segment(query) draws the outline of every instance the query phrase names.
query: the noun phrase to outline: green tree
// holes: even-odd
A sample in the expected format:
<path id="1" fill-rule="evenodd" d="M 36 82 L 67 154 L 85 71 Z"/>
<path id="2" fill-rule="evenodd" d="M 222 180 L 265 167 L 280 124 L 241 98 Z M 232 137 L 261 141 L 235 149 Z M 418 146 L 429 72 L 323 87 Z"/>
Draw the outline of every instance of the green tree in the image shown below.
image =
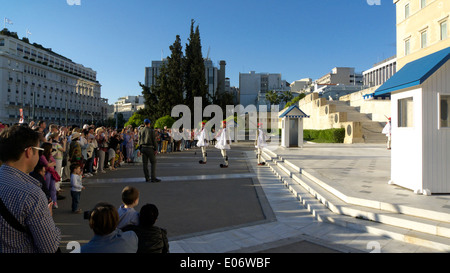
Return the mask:
<path id="1" fill-rule="evenodd" d="M 223 109 L 226 109 L 226 106 L 229 105 L 234 105 L 234 97 L 232 93 L 228 92 L 224 91 L 226 92 L 216 92 L 214 97 L 211 97 L 212 103 L 219 106 Z"/>
<path id="2" fill-rule="evenodd" d="M 284 108 L 287 108 L 297 103 L 307 95 L 304 93 L 299 94 L 296 98 L 295 96 L 291 101 L 287 102 Z"/>
<path id="3" fill-rule="evenodd" d="M 116 128 L 116 124 L 117 125 L 117 129 L 123 128 L 126 121 L 124 118 L 122 113 L 116 113 L 114 117 L 113 118 L 109 118 L 106 120 L 106 124 L 104 124 L 108 127 L 111 127 Z"/>
<path id="4" fill-rule="evenodd" d="M 144 123 L 144 121 L 147 117 L 145 115 L 138 113 L 140 112 L 135 112 L 124 125 L 125 127 L 130 125 L 134 128 L 138 127 Z"/>
<path id="5" fill-rule="evenodd" d="M 139 82 L 142 89 L 142 93 L 144 97 L 145 105 L 145 109 L 139 113 L 148 116 L 150 119 L 155 120 L 161 117 L 171 114 L 171 109 L 178 104 L 183 103 L 183 92 L 184 88 L 183 81 L 183 55 L 180 36 L 177 35 L 174 43 L 169 47 L 171 51 L 171 55 L 167 57 L 167 61 L 161 66 L 159 74 L 156 78 L 156 82 L 153 86 L 148 87 Z"/>
<path id="6" fill-rule="evenodd" d="M 159 75 L 156 79 L 156 85 L 153 86 L 152 91 L 157 99 L 157 104 L 153 106 L 155 109 L 155 114 L 159 117 L 170 115 L 172 108 L 183 101 L 183 56 L 180 36 L 177 34 L 174 44 L 170 46 L 171 56 L 167 57 L 167 62 L 162 65 Z"/>
<path id="7" fill-rule="evenodd" d="M 208 93 L 208 89 L 206 84 L 205 71 L 204 60 L 202 54 L 201 40 L 200 37 L 199 26 L 196 27 L 194 32 L 194 25 L 195 21 L 191 20 L 190 36 L 186 45 L 185 51 L 184 68 L 184 88 L 186 93 L 185 100 L 185 104 L 191 108 L 189 109 L 193 109 L 195 97 L 202 97 L 202 102 L 208 104 L 209 104 Z"/>
<path id="8" fill-rule="evenodd" d="M 184 74 L 183 67 L 184 59 L 182 49 L 181 40 L 179 35 L 177 35 L 174 44 L 170 47 L 171 55 L 168 59 L 167 67 L 168 81 L 168 89 L 170 93 L 170 97 L 169 101 L 171 106 L 175 106 L 183 101 L 184 83 Z"/>
<path id="9" fill-rule="evenodd" d="M 159 115 L 157 107 L 158 105 L 158 98 L 154 91 L 155 86 L 149 87 L 139 82 L 140 87 L 141 86 L 142 90 L 142 94 L 144 98 L 144 109 L 143 109 L 136 111 L 140 114 L 145 116 L 151 120 L 155 120 Z"/>
<path id="10" fill-rule="evenodd" d="M 206 84 L 204 60 L 202 55 L 202 51 L 199 28 L 197 25 L 194 29 L 195 20 L 191 20 L 190 36 L 186 45 L 184 57 L 183 56 L 180 36 L 177 34 L 174 44 L 170 46 L 171 56 L 167 57 L 167 61 L 162 66 L 153 86 L 148 87 L 139 82 L 145 102 L 145 108 L 139 112 L 153 120 L 163 117 L 170 114 L 173 107 L 179 104 L 183 103 L 193 110 L 195 97 L 201 97 L 203 105 L 211 102 Z M 227 103 L 229 100 L 228 95 L 224 95 L 218 99 Z"/>
<path id="11" fill-rule="evenodd" d="M 173 124 L 175 121 L 176 120 L 169 115 L 162 117 L 155 121 L 154 128 L 159 128 L 161 129 L 167 126 L 167 128 L 171 128 Z"/>
<path id="12" fill-rule="evenodd" d="M 292 100 L 294 97 L 291 91 L 285 91 L 280 94 L 279 93 L 280 101 L 281 102 L 282 102 L 286 103 Z"/>
<path id="13" fill-rule="evenodd" d="M 280 102 L 281 101 L 279 96 L 276 91 L 272 90 L 271 90 L 266 93 L 265 98 L 268 102 L 269 100 L 270 105 L 278 105 Z"/>

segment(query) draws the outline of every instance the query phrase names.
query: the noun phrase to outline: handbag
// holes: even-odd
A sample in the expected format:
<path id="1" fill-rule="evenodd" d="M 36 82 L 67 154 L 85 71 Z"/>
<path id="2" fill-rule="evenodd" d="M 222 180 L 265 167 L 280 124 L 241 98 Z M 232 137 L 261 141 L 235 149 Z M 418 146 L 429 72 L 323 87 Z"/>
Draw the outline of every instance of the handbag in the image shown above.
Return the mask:
<path id="1" fill-rule="evenodd" d="M 51 168 L 47 168 L 47 171 L 50 172 L 50 173 L 55 181 L 58 182 L 62 179 L 61 178 L 59 174 L 57 173 L 55 169 L 50 167 Z"/>

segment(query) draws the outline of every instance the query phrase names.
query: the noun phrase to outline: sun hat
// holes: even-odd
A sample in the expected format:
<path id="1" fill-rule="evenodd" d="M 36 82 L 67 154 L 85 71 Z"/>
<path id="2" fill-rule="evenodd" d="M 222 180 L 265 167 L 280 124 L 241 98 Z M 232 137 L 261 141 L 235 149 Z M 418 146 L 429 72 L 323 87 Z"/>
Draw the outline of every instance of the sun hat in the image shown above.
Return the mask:
<path id="1" fill-rule="evenodd" d="M 72 140 L 75 139 L 79 138 L 81 135 L 81 133 L 77 132 L 73 132 L 72 135 Z"/>

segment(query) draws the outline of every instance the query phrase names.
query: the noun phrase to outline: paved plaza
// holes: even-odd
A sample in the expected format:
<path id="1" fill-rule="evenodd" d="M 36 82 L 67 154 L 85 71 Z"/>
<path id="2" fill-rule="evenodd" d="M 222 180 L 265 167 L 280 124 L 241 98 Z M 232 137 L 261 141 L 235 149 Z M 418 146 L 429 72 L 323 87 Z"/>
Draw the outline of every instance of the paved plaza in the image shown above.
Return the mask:
<path id="1" fill-rule="evenodd" d="M 279 179 L 271 167 L 273 163 L 268 161 L 268 166 L 257 166 L 254 147 L 251 142 L 234 143 L 229 153 L 230 165 L 229 169 L 220 169 L 219 164 L 223 162 L 219 151 L 211 146 L 208 151 L 208 163 L 204 165 L 197 164 L 201 158 L 200 149 L 157 155 L 157 177 L 163 180 L 159 183 L 145 183 L 141 163 L 126 164 L 114 171 L 84 179 L 86 190 L 82 191 L 80 206 L 83 210 L 92 209 L 97 202 L 104 201 L 109 202 L 118 207 L 121 203 L 121 192 L 124 187 L 130 185 L 140 189 L 140 200 L 137 210 L 146 203 L 152 203 L 158 206 L 160 214 L 157 225 L 167 229 L 171 253 L 340 253 L 381 252 L 440 252 L 435 249 L 392 239 L 388 237 L 323 221 L 314 216 Z M 389 169 L 385 169 L 385 160 L 390 158 L 389 152 L 380 145 L 366 146 L 358 153 L 358 146 L 348 145 L 322 145 L 316 146 L 308 145 L 302 149 L 280 149 L 276 151 L 277 156 L 287 158 L 298 165 L 302 165 L 342 184 L 351 189 L 355 187 L 344 177 L 359 174 L 364 182 L 356 181 L 359 185 L 358 191 L 373 192 L 377 189 L 370 181 L 380 181 L 389 177 Z M 54 219 L 62 233 L 61 249 L 65 252 L 70 252 L 66 249 L 68 242 L 75 241 L 81 244 L 87 243 L 93 235 L 82 215 L 70 213 L 70 189 L 66 183 L 63 187 L 66 199 L 59 202 L 59 208 L 54 211 Z M 339 154 L 337 149 L 349 156 L 348 161 L 340 161 Z M 406 191 L 393 190 L 393 186 L 385 184 L 398 194 L 409 195 Z M 441 203 L 449 200 L 447 196 L 441 196 Z M 370 168 L 359 166 L 364 160 Z M 361 161 L 361 152 L 369 152 Z M 346 164 L 346 168 L 341 168 L 339 164 Z M 321 148 L 321 155 L 316 149 Z"/>

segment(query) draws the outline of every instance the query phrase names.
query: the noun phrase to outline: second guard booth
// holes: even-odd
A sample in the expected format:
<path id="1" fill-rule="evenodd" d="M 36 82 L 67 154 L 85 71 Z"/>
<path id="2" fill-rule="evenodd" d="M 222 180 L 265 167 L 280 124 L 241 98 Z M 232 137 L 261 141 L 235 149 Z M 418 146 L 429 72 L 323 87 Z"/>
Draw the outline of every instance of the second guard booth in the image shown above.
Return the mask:
<path id="1" fill-rule="evenodd" d="M 296 104 L 291 106 L 278 117 L 281 119 L 281 146 L 286 148 L 293 147 L 303 147 L 303 118 L 309 118 L 309 116 L 302 111 Z"/>

